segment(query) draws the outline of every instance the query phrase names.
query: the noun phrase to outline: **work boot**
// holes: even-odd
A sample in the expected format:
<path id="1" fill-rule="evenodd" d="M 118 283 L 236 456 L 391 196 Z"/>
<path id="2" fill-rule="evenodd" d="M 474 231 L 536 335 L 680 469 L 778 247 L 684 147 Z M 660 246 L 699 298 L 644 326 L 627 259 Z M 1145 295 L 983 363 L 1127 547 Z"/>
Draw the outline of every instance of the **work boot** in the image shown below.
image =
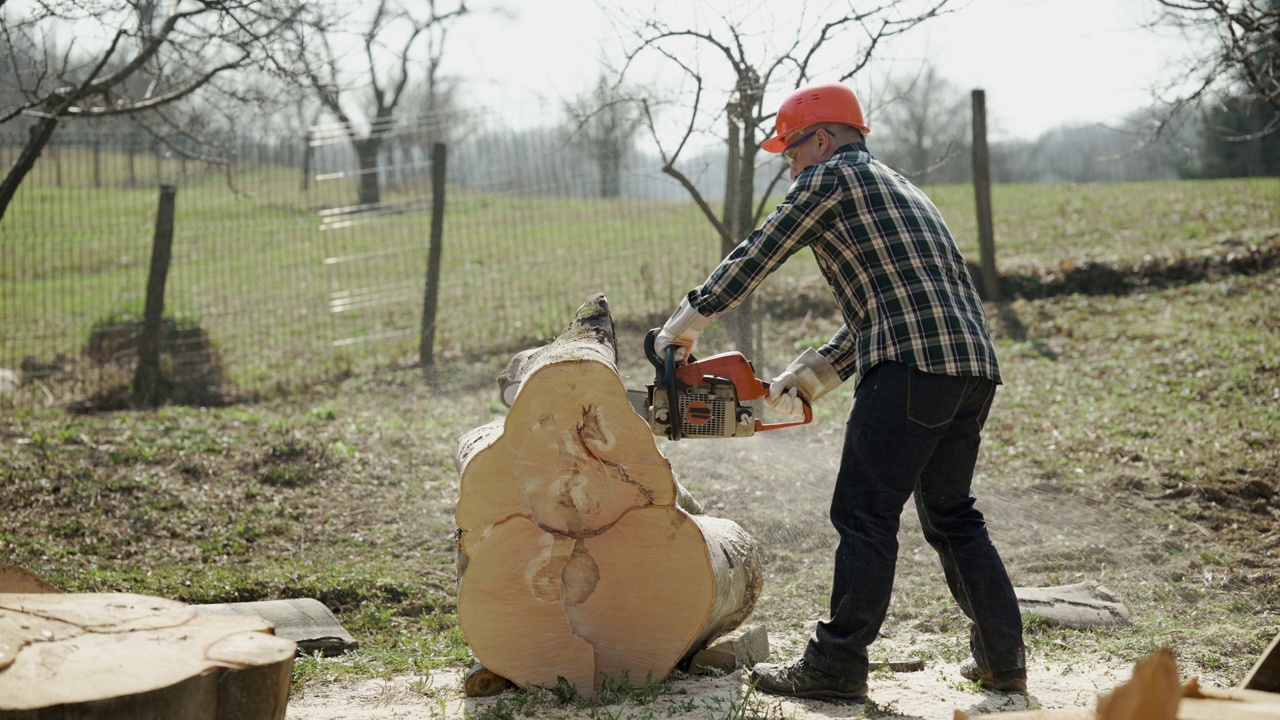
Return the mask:
<path id="1" fill-rule="evenodd" d="M 756 664 L 748 676 L 756 688 L 770 693 L 795 697 L 852 702 L 866 701 L 867 695 L 867 685 L 865 681 L 856 681 L 834 675 L 818 669 L 802 658 L 787 664 Z"/>
<path id="2" fill-rule="evenodd" d="M 968 680 L 980 683 L 984 689 L 1009 693 L 1013 692 L 1026 694 L 1027 689 L 1025 668 L 994 673 L 980 669 L 975 661 L 967 661 L 960 669 L 961 675 Z"/>

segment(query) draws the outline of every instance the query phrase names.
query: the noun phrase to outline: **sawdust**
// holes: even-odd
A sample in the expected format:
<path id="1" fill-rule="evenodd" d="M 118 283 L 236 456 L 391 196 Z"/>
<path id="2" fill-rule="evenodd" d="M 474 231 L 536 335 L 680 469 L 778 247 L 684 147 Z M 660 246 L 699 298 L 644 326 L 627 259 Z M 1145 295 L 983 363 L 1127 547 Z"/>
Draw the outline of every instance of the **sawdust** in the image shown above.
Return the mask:
<path id="1" fill-rule="evenodd" d="M 668 693 L 647 704 L 627 707 L 619 705 L 582 709 L 552 701 L 533 709 L 531 716 L 573 719 L 596 717 L 670 718 L 691 720 L 731 716 L 731 705 L 750 711 L 736 716 L 792 718 L 799 720 L 852 717 L 951 719 L 956 709 L 975 715 L 1035 709 L 1095 708 L 1099 695 L 1130 679 L 1132 664 L 1097 659 L 1072 666 L 1053 662 L 1032 662 L 1029 668 L 1029 695 L 1003 694 L 973 690 L 960 676 L 958 664 L 934 664 L 921 672 L 872 675 L 869 703 L 847 705 L 811 700 L 791 700 L 765 694 L 748 693 L 739 671 L 723 677 L 689 677 L 670 681 Z M 348 683 L 310 684 L 288 705 L 289 720 L 368 720 L 387 718 L 446 720 L 479 717 L 499 702 L 516 703 L 518 691 L 512 690 L 492 698 L 466 699 L 461 694 L 461 673 L 442 669 L 427 677 L 402 676 Z"/>

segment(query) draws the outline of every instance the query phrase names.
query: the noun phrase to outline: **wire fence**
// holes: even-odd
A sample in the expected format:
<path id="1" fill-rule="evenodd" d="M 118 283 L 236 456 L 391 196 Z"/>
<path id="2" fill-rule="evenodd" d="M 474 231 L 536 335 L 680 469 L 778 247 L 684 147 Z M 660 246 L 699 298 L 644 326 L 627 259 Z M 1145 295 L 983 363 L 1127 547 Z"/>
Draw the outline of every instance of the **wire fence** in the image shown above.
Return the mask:
<path id="1" fill-rule="evenodd" d="M 464 130 L 438 118 L 392 129 L 374 149 L 354 143 L 343 126 L 315 126 L 293 134 L 241 128 L 217 163 L 187 156 L 182 148 L 111 128 L 66 125 L 57 132 L 0 222 L 0 381 L 45 388 L 71 382 L 79 393 L 119 380 L 135 362 L 160 185 L 174 185 L 177 192 L 171 263 L 165 295 L 164 351 L 170 377 L 253 390 L 300 384 L 339 372 L 418 362 L 431 219 L 431 146 L 444 141 L 449 157 L 433 361 L 446 363 L 545 339 L 559 330 L 586 296 L 604 291 L 618 318 L 649 318 L 669 312 L 686 290 L 704 278 L 719 258 L 719 239 L 683 190 L 648 163 L 622 163 L 618 197 L 600 198 L 601 174 L 592 158 L 567 141 L 551 110 L 541 110 L 547 122 L 522 130 L 468 116 Z M 0 167 L 9 168 L 26 138 L 0 136 Z"/>

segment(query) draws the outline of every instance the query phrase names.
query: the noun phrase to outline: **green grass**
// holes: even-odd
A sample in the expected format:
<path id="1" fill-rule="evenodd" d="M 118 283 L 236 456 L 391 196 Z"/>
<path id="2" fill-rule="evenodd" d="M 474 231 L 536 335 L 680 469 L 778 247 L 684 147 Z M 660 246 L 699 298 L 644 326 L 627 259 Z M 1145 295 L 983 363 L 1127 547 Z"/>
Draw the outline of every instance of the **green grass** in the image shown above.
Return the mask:
<path id="1" fill-rule="evenodd" d="M 173 159 L 162 164 L 160 178 L 179 183 L 174 251 L 166 293 L 167 314 L 197 320 L 212 338 L 233 381 L 245 388 L 264 389 L 416 360 L 430 221 L 429 210 L 387 214 L 323 231 L 320 211 L 351 204 L 355 193 L 349 181 L 318 182 L 304 194 L 296 170 L 261 166 L 238 169 L 233 187 L 222 173 L 191 168 L 184 179 Z M 719 259 L 719 241 L 693 203 L 480 195 L 451 187 L 448 198 L 435 345 L 438 359 L 448 362 L 549 337 L 589 294 L 605 291 L 618 318 L 650 322 L 670 310 L 688 288 L 701 281 Z M 64 178 L 80 172 L 80 186 L 57 186 L 47 167 L 23 186 L 4 220 L 0 270 L 0 328 L 5 328 L 0 366 L 13 367 L 28 354 L 41 361 L 78 356 L 93 322 L 116 312 L 139 313 L 143 303 L 156 204 L 154 162 L 137 164 L 150 172 L 134 187 L 121 188 L 123 156 L 103 152 L 103 166 L 112 168 L 102 188 L 85 187 L 86 160 L 65 152 Z M 997 186 L 994 190 L 997 256 L 1004 270 L 1090 259 L 1126 259 L 1194 253 L 1228 238 L 1249 240 L 1280 229 L 1280 180 L 1258 179 L 1170 183 Z M 968 258 L 978 259 L 972 189 L 966 186 L 927 187 L 945 214 Z M 815 265 L 802 256 L 789 263 L 761 289 L 764 294 L 787 294 L 798 285 L 821 288 Z M 423 188 L 388 186 L 385 200 L 397 203 L 426 198 Z"/>
<path id="2" fill-rule="evenodd" d="M 1227 238 L 1253 240 L 1280 232 L 1280 178 L 1254 178 L 1210 181 L 1031 185 L 998 185 L 991 188 L 996 254 L 1000 269 L 1007 271 L 1056 264 L 1064 260 L 1138 260 L 1147 255 L 1166 257 L 1210 247 Z M 972 187 L 951 185 L 924 188 L 941 208 L 966 257 L 976 261 L 979 256 Z"/>
<path id="3" fill-rule="evenodd" d="M 455 367 L 449 383 L 430 388 L 408 369 L 356 376 L 302 393 L 221 409 L 166 407 L 156 411 L 70 416 L 54 408 L 16 410 L 0 419 L 0 499 L 9 520 L 0 531 L 0 555 L 72 591 L 133 591 L 198 603 L 315 596 L 327 604 L 363 646 L 357 654 L 336 658 L 298 658 L 294 687 L 339 680 L 425 674 L 431 669 L 467 667 L 469 653 L 456 621 L 452 508 L 458 493 L 453 458 L 459 436 L 503 412 L 491 383 L 503 363 L 496 359 L 471 368 Z M 1040 586 L 1100 580 L 1131 608 L 1133 624 L 1082 632 L 1055 627 L 1032 615 L 1025 618 L 1030 658 L 1069 666 L 1131 660 L 1167 644 L 1175 648 L 1182 671 L 1223 687 L 1237 682 L 1276 631 L 1280 581 L 1269 531 L 1280 506 L 1246 493 L 1251 480 L 1280 488 L 1280 371 L 1280 297 L 1274 272 L 1122 296 L 1070 297 L 987 305 L 1006 378 L 989 421 L 975 487 L 1017 585 Z M 763 622 L 783 659 L 824 612 L 832 543 L 825 513 L 832 456 L 852 389 L 842 387 L 819 403 L 813 428 L 775 433 L 777 445 L 743 442 L 728 463 L 712 446 L 664 446 L 676 470 L 713 514 L 737 520 L 760 542 L 770 580 L 751 622 Z M 914 528 L 904 526 L 894 600 L 873 660 L 921 656 L 929 665 L 960 662 L 967 654 L 967 623 L 947 594 L 935 561 Z M 510 694 L 476 707 L 490 718 L 579 710 L 647 718 L 642 697 L 583 707 L 573 697 Z M 828 319 L 788 320 L 765 326 L 766 354 L 775 364 L 790 359 L 804 342 L 833 330 Z M 689 710 L 711 717 L 779 717 L 778 708 L 747 696 Z M 623 373 L 644 373 L 639 353 L 630 353 Z M 619 339 L 624 352 L 640 340 L 626 333 Z"/>
<path id="4" fill-rule="evenodd" d="M 0 420 L 0 557 L 40 573 L 68 591 L 138 591 L 196 603 L 313 596 L 332 607 L 363 648 L 344 658 L 298 658 L 294 685 L 465 667 L 469 653 L 456 621 L 452 506 L 458 496 L 454 454 L 459 436 L 503 412 L 492 386 L 505 357 L 489 350 L 559 331 L 585 294 L 604 289 L 619 320 L 666 312 L 717 261 L 716 242 L 688 204 L 518 198 L 451 193 L 438 343 L 444 362 L 429 386 L 410 368 L 417 335 L 334 347 L 345 338 L 414 328 L 420 287 L 376 306 L 330 314 L 331 292 L 417 283 L 425 261 L 426 215 L 392 215 L 342 230 L 321 231 L 314 209 L 343 203 L 350 188 L 323 189 L 301 199 L 292 174 L 262 170 L 240 177 L 241 194 L 230 193 L 219 176 L 199 176 L 181 186 L 169 313 L 198 321 L 211 333 L 239 384 L 289 389 L 239 406 L 73 415 L 39 402 L 7 406 Z M 1175 646 L 1182 670 L 1223 686 L 1236 683 L 1275 632 L 1280 596 L 1272 531 L 1280 506 L 1257 490 L 1280 487 L 1280 276 L 1275 271 L 1144 292 L 1010 301 L 986 306 L 1005 376 L 988 426 L 976 485 L 997 542 L 1019 585 L 1044 585 L 1099 580 L 1133 610 L 1134 624 L 1082 633 L 1027 619 L 1030 657 L 1086 665 Z M 153 220 L 154 190 L 84 190 L 31 187 L 3 222 L 0 313 L 6 364 L 26 355 L 76 354 L 94 321 L 120 310 L 139 311 Z M 1004 186 L 995 188 L 998 255 L 1005 268 L 1197 252 L 1227 239 L 1250 240 L 1280 228 L 1277 180 L 1080 186 Z M 841 387 L 817 405 L 812 429 L 779 432 L 781 447 L 742 445 L 732 460 L 685 445 L 667 450 L 688 487 L 717 515 L 737 520 L 761 542 L 771 580 L 754 616 L 790 649 L 824 611 L 832 541 L 825 514 L 833 453 L 852 392 Z M 905 656 L 955 663 L 966 656 L 966 621 L 949 598 L 928 550 L 905 528 L 894 603 L 873 660 Z M 830 316 L 766 320 L 757 370 L 778 369 L 835 330 Z M 932 187 L 967 255 L 976 256 L 968 188 Z M 530 694 L 480 706 L 487 718 L 577 708 L 573 699 Z M 695 711 L 711 717 L 778 717 L 778 708 L 749 695 Z M 619 349 L 624 376 L 648 380 L 637 337 L 625 330 Z M 813 267 L 798 257 L 766 286 L 766 293 L 812 282 Z M 724 344 L 724 331 L 715 325 L 702 338 L 707 353 Z M 618 706 L 590 706 L 586 711 L 612 717 Z M 326 266 L 325 257 L 362 257 Z"/>
<path id="5" fill-rule="evenodd" d="M 1183 672 L 1223 686 L 1236 683 L 1275 633 L 1280 598 L 1273 530 L 1280 509 L 1280 349 L 1280 273 L 1257 275 L 1118 296 L 1074 296 L 986 305 L 1005 378 L 987 426 L 975 487 L 994 536 L 1018 586 L 1049 586 L 1094 580 L 1111 588 L 1132 610 L 1133 624 L 1084 632 L 1050 628 L 1030 617 L 1027 634 L 1032 661 L 1096 663 L 1098 658 L 1135 658 L 1167 644 L 1176 649 Z M 682 446 L 669 451 L 688 488 L 706 505 L 720 504 L 767 547 L 766 567 L 785 580 L 771 586 L 752 619 L 773 628 L 824 615 L 833 535 L 824 515 L 835 459 L 818 460 L 835 452 L 853 388 L 841 387 L 815 406 L 816 423 L 803 439 L 732 457 Z M 956 663 L 967 657 L 967 624 L 942 584 L 935 559 L 915 528 L 907 527 L 902 535 L 894 603 L 872 659 L 914 657 Z M 831 322 L 810 319 L 766 325 L 766 363 L 776 369 L 835 329 Z M 751 506 L 761 491 L 770 499 L 765 509 Z"/>

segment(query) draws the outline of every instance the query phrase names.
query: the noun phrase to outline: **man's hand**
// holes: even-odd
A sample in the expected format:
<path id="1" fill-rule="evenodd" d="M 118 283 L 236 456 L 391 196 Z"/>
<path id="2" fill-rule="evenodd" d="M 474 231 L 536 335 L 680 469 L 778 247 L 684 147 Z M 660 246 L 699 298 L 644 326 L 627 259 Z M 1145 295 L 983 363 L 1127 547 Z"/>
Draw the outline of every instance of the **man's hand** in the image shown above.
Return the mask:
<path id="1" fill-rule="evenodd" d="M 713 320 L 703 315 L 693 308 L 686 297 L 660 330 L 654 341 L 654 349 L 659 358 L 665 357 L 665 347 L 676 346 L 674 356 L 677 363 L 683 363 L 692 352 L 693 347 L 700 332 Z"/>
<path id="2" fill-rule="evenodd" d="M 842 381 L 835 369 L 825 357 L 810 348 L 801 355 L 778 376 L 771 381 L 769 394 L 766 398 L 766 404 L 775 410 L 799 417 L 803 415 L 804 402 L 812 403 L 831 390 L 840 385 Z"/>
<path id="3" fill-rule="evenodd" d="M 785 372 L 771 382 L 766 402 L 769 407 L 792 416 L 803 417 L 804 413 L 804 404 L 799 395 L 798 378 L 790 372 Z"/>

